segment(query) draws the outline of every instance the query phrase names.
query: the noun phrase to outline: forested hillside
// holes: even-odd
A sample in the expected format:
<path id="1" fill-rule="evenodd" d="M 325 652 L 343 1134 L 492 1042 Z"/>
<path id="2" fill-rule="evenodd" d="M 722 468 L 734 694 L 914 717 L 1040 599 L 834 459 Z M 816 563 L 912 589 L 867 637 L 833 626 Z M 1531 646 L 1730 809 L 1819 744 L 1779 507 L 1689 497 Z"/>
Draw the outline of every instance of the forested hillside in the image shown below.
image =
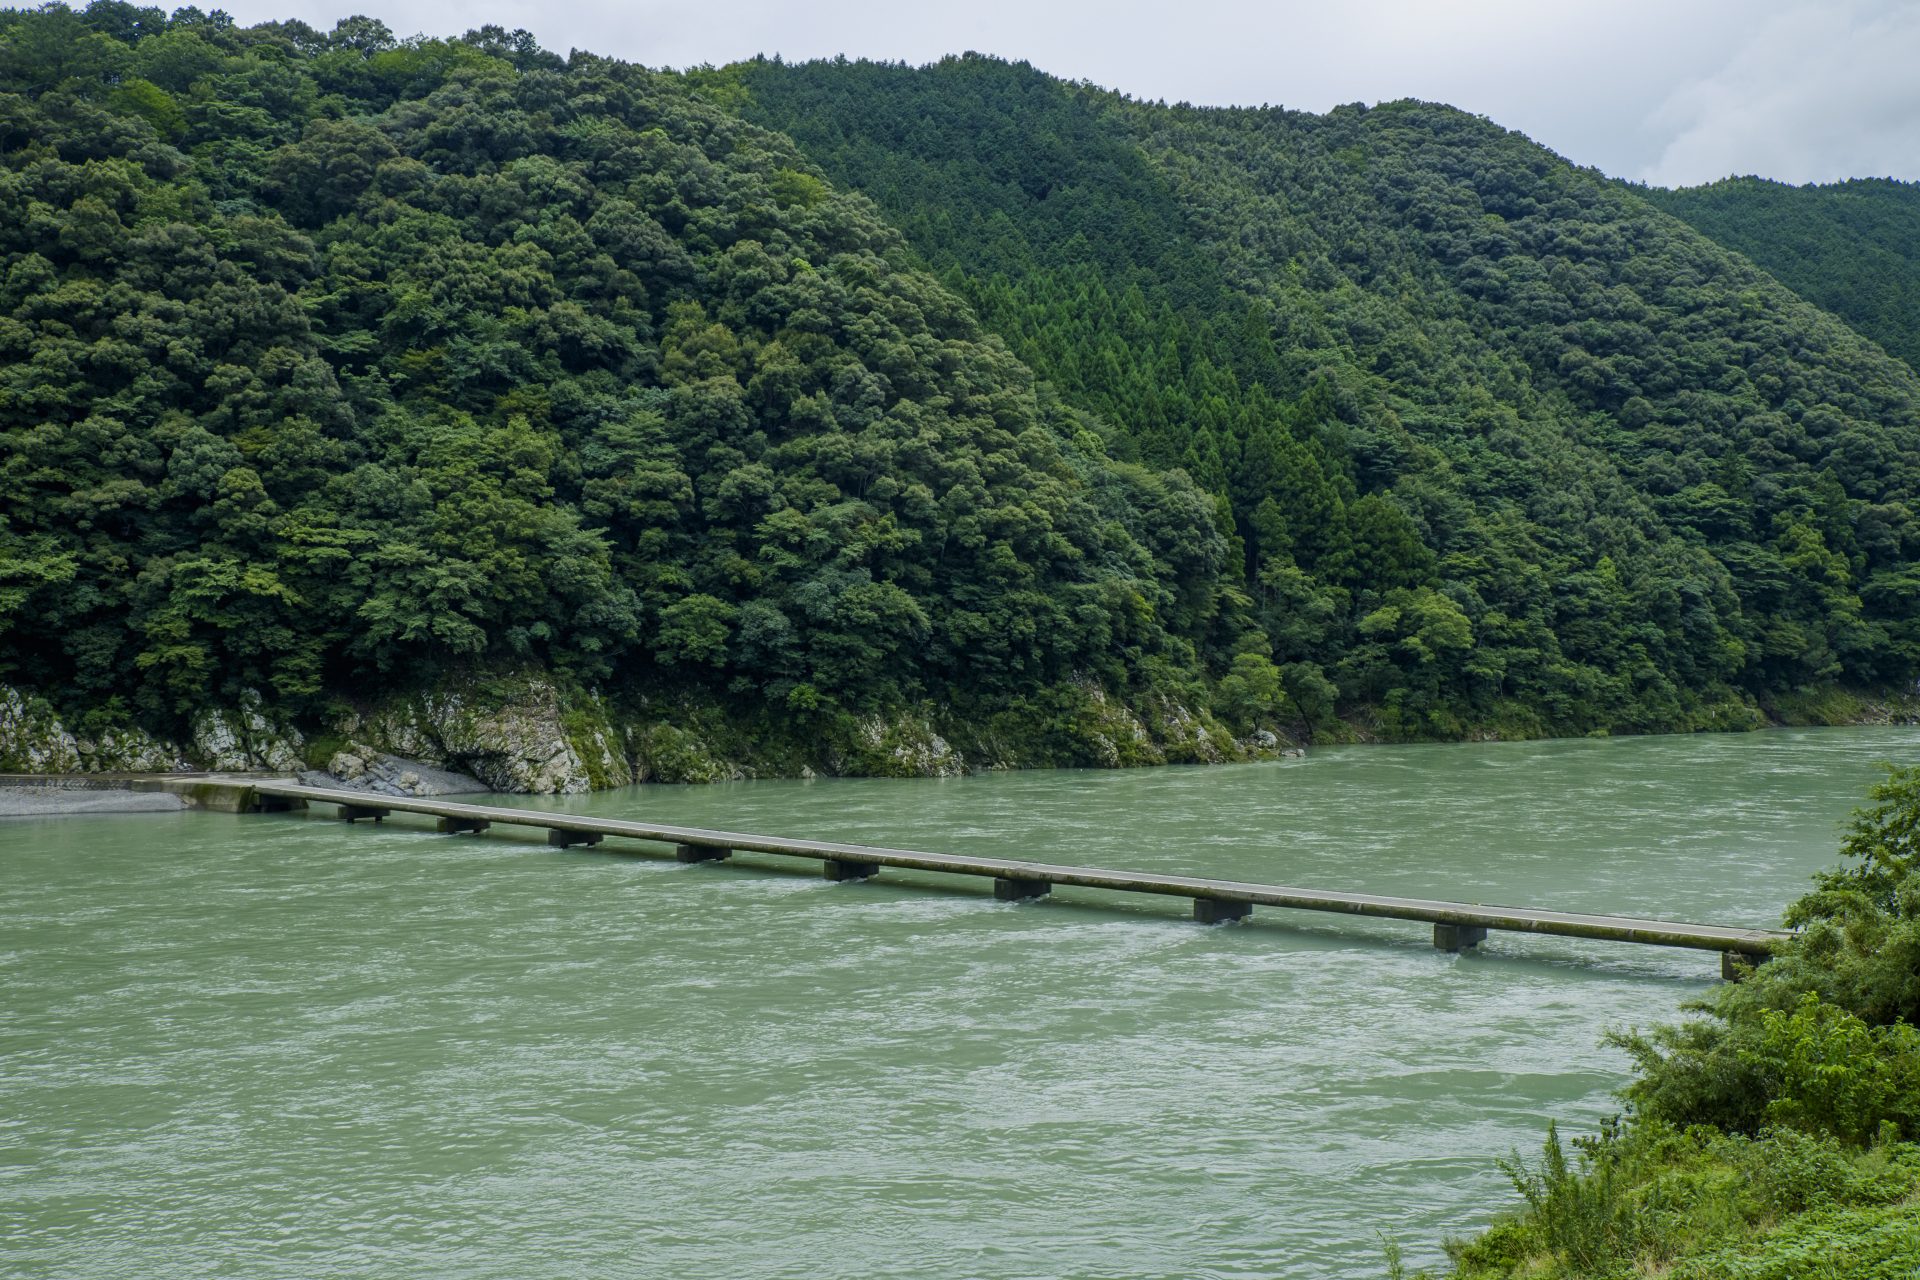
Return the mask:
<path id="1" fill-rule="evenodd" d="M 1674 190 L 1647 187 L 1639 193 L 1659 207 L 1683 219 L 1724 246 L 1745 255 L 1801 295 L 1837 315 L 1915 369 L 1920 371 L 1920 184 L 1886 179 L 1854 179 L 1834 184 L 1794 186 L 1751 176 Z"/>
<path id="2" fill-rule="evenodd" d="M 75 704 L 118 705 L 158 723 L 254 688 L 293 713 L 319 716 L 342 691 L 373 692 L 476 666 L 527 663 L 616 691 L 694 688 L 805 724 L 927 697 L 999 709 L 1089 680 L 1119 691 L 1195 677 L 1224 547 L 1203 494 L 1183 476 L 1107 462 L 1094 436 L 908 255 L 866 202 L 837 193 L 784 141 L 694 98 L 678 78 L 585 56 L 569 63 L 491 31 L 459 41 L 399 41 L 360 19 L 322 36 L 296 23 L 239 29 L 221 19 L 103 4 L 0 18 L 1 481 L 6 497 L 0 676 Z"/>
<path id="3" fill-rule="evenodd" d="M 1156 107 L 975 56 L 926 67 L 761 62 L 680 77 L 578 53 L 563 62 L 518 32 L 403 41 L 365 18 L 327 31 L 100 3 L 0 14 L 0 676 L 83 720 L 166 727 L 259 689 L 276 713 L 324 725 L 344 701 L 515 668 L 636 704 L 682 699 L 807 740 L 909 706 L 1043 745 L 1000 758 L 1059 763 L 1162 758 L 1093 722 L 1105 698 L 1213 713 L 1233 729 L 1443 736 L 1736 726 L 1834 687 L 1904 686 L 1920 669 L 1919 384 L 1912 371 L 1646 201 L 1481 120 L 1421 103 L 1310 114 Z"/>
<path id="4" fill-rule="evenodd" d="M 1389 731 L 1446 734 L 1470 725 L 1559 732 L 1707 722 L 1714 695 L 1734 687 L 1769 699 L 1832 680 L 1872 684 L 1908 679 L 1916 656 L 1913 497 L 1920 474 L 1920 384 L 1909 371 L 1744 263 L 1628 193 L 1481 119 L 1411 101 L 1317 116 L 1274 109 L 1206 110 L 1139 103 L 990 59 L 966 56 L 921 69 L 864 63 L 740 64 L 708 91 L 793 137 L 836 178 L 871 194 L 933 263 L 1068 401 L 1099 413 L 1115 451 L 1182 465 L 1231 509 L 1245 591 L 1235 647 L 1267 644 L 1284 671 L 1325 673 L 1343 700 L 1379 707 Z"/>

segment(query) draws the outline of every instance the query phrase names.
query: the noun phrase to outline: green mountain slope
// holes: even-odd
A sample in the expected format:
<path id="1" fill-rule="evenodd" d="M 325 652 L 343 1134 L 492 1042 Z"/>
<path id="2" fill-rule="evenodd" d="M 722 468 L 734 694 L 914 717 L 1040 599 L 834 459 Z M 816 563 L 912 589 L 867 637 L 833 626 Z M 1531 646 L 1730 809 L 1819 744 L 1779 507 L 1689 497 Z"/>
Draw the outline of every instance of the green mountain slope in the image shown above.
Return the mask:
<path id="1" fill-rule="evenodd" d="M 297 24 L 243 29 L 187 11 L 170 22 L 112 4 L 0 17 L 0 483 L 8 497 L 0 551 L 0 676 L 82 707 L 122 707 L 159 726 L 255 689 L 292 714 L 321 717 L 341 693 L 407 688 L 471 667 L 531 664 L 635 697 L 692 689 L 800 731 L 926 698 L 995 710 L 1040 697 L 1042 721 L 1089 680 L 1123 692 L 1191 678 L 1224 545 L 1204 496 L 1184 478 L 1117 463 L 937 281 L 911 268 L 896 232 L 810 171 L 789 143 L 696 100 L 677 78 L 583 56 L 569 64 L 497 34 L 401 44 L 365 21 L 323 37 Z"/>
<path id="2" fill-rule="evenodd" d="M 1646 200 L 1686 221 L 1717 242 L 1748 257 L 1804 297 L 1839 316 L 1913 368 L 1920 369 L 1920 184 L 1886 179 L 1857 179 L 1826 185 L 1796 186 L 1745 176 L 1679 190 L 1640 189 Z"/>
<path id="3" fill-rule="evenodd" d="M 1275 661 L 1325 672 L 1345 698 L 1382 707 L 1390 731 L 1445 734 L 1476 725 L 1556 731 L 1686 724 L 1711 694 L 1734 687 L 1768 698 L 1833 679 L 1870 683 L 1906 680 L 1915 656 L 1912 500 L 1920 473 L 1920 380 L 1746 263 L 1626 192 L 1489 123 L 1447 108 L 1409 102 L 1316 116 L 1278 110 L 1202 110 L 1140 103 L 971 56 L 924 68 L 852 63 L 741 63 L 707 89 L 794 139 L 835 178 L 866 191 L 1062 396 L 1100 415 L 1119 450 L 1185 466 L 1228 503 L 1244 552 L 1247 627 L 1229 646 L 1269 643 Z M 1154 271 L 1127 246 L 1146 238 Z"/>
<path id="4" fill-rule="evenodd" d="M 1920 388 L 1911 371 L 1671 217 L 1483 121 L 1420 103 L 1313 115 L 1153 107 L 972 56 L 927 68 L 759 63 L 678 77 L 579 54 L 564 62 L 517 33 L 402 42 L 363 18 L 328 32 L 99 3 L 0 16 L 0 680 L 48 695 L 82 723 L 168 726 L 261 689 L 274 711 L 324 727 L 343 702 L 527 666 L 635 706 L 680 700 L 795 741 L 847 740 L 880 715 L 924 707 L 999 743 L 991 758 L 1068 763 L 1162 758 L 1101 709 L 1107 697 L 1215 713 L 1233 729 L 1341 731 L 1336 713 L 1400 736 L 1643 730 L 1752 723 L 1755 707 L 1836 685 L 1901 686 L 1920 670 L 1912 499 L 1920 471 Z"/>

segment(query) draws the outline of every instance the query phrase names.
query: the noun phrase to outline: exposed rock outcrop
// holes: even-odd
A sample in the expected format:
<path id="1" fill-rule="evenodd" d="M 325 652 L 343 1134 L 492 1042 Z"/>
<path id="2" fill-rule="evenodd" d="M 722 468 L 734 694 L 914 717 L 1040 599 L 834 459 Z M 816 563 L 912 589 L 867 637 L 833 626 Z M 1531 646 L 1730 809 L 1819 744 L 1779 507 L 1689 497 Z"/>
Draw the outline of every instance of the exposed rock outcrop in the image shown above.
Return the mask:
<path id="1" fill-rule="evenodd" d="M 238 706 L 229 710 L 203 712 L 193 720 L 189 755 L 204 768 L 216 771 L 265 770 L 288 773 L 303 767 L 303 739 L 297 730 L 272 723 L 263 712 L 260 695 L 250 690 L 242 694 Z"/>
<path id="2" fill-rule="evenodd" d="M 628 706 L 618 720 L 592 692 L 566 692 L 542 673 L 484 674 L 364 708 L 327 727 L 334 739 L 327 769 L 301 775 L 315 783 L 395 796 L 454 794 L 483 790 L 540 794 L 584 792 L 644 781 L 695 783 L 826 774 L 899 777 L 952 777 L 972 771 L 1055 765 L 1120 767 L 1273 758 L 1295 750 L 1282 736 L 1260 729 L 1240 738 L 1208 714 L 1157 694 L 1124 702 L 1090 680 L 1062 687 L 1046 702 L 985 715 L 979 723 L 934 703 L 877 715 L 829 717 L 813 732 L 740 719 L 721 704 L 694 700 Z M 300 772 L 307 746 L 300 733 L 271 715 L 257 694 L 245 693 L 236 707 L 200 713 L 184 746 L 163 742 L 136 728 L 115 729 L 90 740 L 72 733 L 46 701 L 0 685 L 0 771 L 44 773 L 177 770 Z"/>
<path id="3" fill-rule="evenodd" d="M 469 775 L 394 756 L 360 744 L 354 744 L 332 755 L 325 771 L 302 771 L 298 780 L 308 785 L 360 791 L 398 797 L 421 797 L 479 793 L 490 790 L 487 784 Z"/>
<path id="4" fill-rule="evenodd" d="M 73 734 L 49 704 L 8 686 L 0 686 L 0 772 L 42 773 L 161 772 L 192 768 L 179 749 L 136 728 L 108 729 L 93 737 Z"/>
<path id="5" fill-rule="evenodd" d="M 1247 753 L 1231 736 L 1217 725 L 1212 725 L 1185 705 L 1172 699 L 1155 698 L 1149 700 L 1148 710 L 1154 721 L 1161 754 L 1169 762 L 1214 764 L 1247 757 Z"/>
<path id="6" fill-rule="evenodd" d="M 619 740 L 595 698 L 586 706 L 563 706 L 556 686 L 541 676 L 516 676 L 485 680 L 468 689 L 437 691 L 385 706 L 352 727 L 355 737 L 402 758 L 432 762 L 473 776 L 492 790 L 538 794 L 573 793 L 629 784 L 634 778 L 625 754 L 611 745 Z"/>
<path id="7" fill-rule="evenodd" d="M 671 783 L 709 783 L 744 780 L 755 774 L 716 748 L 697 729 L 663 720 L 651 720 L 629 724 L 627 738 L 633 756 L 635 780 Z"/>
<path id="8" fill-rule="evenodd" d="M 76 741 L 50 706 L 39 699 L 31 699 L 12 687 L 0 686 L 0 771 L 24 773 L 59 773 L 80 771 L 82 764 Z"/>
<path id="9" fill-rule="evenodd" d="M 105 730 L 95 738 L 77 737 L 76 742 L 84 772 L 168 772 L 190 770 L 193 766 L 176 745 L 165 742 L 138 728 Z"/>
<path id="10" fill-rule="evenodd" d="M 837 771 L 873 776 L 908 777 L 957 777 L 969 772 L 968 760 L 921 714 L 902 714 L 893 716 L 869 716 L 859 721 L 851 749 L 833 762 Z"/>

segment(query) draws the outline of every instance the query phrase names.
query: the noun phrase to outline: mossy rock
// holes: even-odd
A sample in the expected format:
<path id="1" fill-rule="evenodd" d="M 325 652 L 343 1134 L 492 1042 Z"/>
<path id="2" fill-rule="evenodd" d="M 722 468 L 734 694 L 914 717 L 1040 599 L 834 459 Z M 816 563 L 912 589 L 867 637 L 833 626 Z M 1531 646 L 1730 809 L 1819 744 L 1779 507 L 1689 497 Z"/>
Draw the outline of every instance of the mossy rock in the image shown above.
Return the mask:
<path id="1" fill-rule="evenodd" d="M 743 772 L 730 762 L 718 757 L 701 737 L 671 724 L 656 723 L 639 728 L 635 734 L 636 755 L 643 763 L 646 780 L 671 783 L 709 783 L 737 780 Z"/>

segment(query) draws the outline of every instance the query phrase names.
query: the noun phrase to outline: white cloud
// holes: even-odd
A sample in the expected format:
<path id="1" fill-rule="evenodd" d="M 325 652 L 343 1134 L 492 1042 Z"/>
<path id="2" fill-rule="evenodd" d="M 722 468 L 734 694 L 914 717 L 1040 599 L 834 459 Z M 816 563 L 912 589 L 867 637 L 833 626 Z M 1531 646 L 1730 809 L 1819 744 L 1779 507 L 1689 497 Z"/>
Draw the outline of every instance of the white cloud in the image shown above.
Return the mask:
<path id="1" fill-rule="evenodd" d="M 1698 184 L 1730 175 L 1753 174 L 1799 183 L 1865 176 L 1920 178 L 1920 4 L 1803 2 L 1760 23 L 1731 42 L 1732 54 L 1717 71 L 1676 89 L 1649 118 L 1670 140 L 1640 176 L 1662 185 Z"/>
<path id="2" fill-rule="evenodd" d="M 1526 133 L 1578 163 L 1661 181 L 1696 181 L 1747 171 L 1796 180 L 1868 173 L 1920 177 L 1920 0 L 1344 0 L 971 0 L 965 4 L 914 4 L 891 0 L 575 0 L 565 5 L 495 0 L 224 0 L 242 22 L 297 16 L 324 30 L 340 16 L 362 9 L 401 33 L 455 34 L 482 23 L 528 28 L 550 49 L 580 48 L 657 66 L 723 63 L 765 52 L 795 59 L 840 55 L 921 62 L 969 49 L 1027 61 L 1055 75 L 1093 81 L 1143 98 L 1208 103 L 1274 103 L 1321 112 L 1338 103 L 1415 97 L 1451 103 Z"/>

